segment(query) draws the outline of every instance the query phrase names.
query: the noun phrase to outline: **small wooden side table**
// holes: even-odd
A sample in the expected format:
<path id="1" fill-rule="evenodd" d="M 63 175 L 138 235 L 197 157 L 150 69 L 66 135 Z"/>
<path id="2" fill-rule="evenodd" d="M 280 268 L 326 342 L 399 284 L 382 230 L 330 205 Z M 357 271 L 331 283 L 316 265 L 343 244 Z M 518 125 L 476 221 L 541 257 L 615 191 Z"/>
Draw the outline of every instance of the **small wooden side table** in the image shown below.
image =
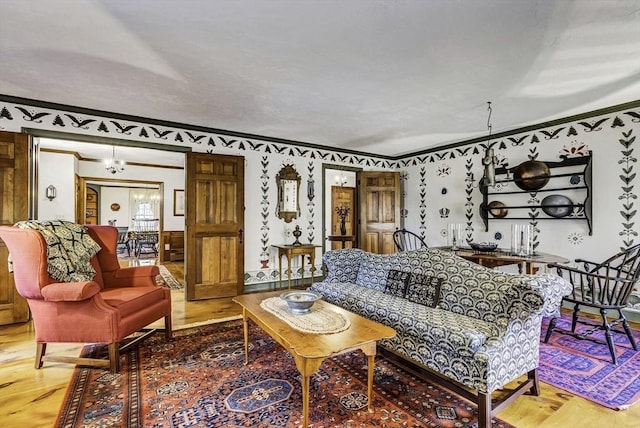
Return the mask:
<path id="1" fill-rule="evenodd" d="M 344 249 L 345 247 L 345 243 L 347 242 L 351 242 L 352 244 L 352 248 L 354 248 L 355 247 L 356 237 L 355 235 L 330 235 L 326 238 L 332 242 L 341 242 L 341 248 Z"/>
<path id="2" fill-rule="evenodd" d="M 304 266 L 305 256 L 310 256 L 311 266 L 310 270 L 311 274 L 311 284 L 313 284 L 315 268 L 315 256 L 316 248 L 320 247 L 319 245 L 307 244 L 303 244 L 299 245 L 271 245 L 278 250 L 279 276 L 280 284 L 280 288 L 282 288 L 282 256 L 284 255 L 287 260 L 287 285 L 289 290 L 291 287 L 291 258 L 298 256 L 302 256 L 302 281 L 304 281 Z"/>

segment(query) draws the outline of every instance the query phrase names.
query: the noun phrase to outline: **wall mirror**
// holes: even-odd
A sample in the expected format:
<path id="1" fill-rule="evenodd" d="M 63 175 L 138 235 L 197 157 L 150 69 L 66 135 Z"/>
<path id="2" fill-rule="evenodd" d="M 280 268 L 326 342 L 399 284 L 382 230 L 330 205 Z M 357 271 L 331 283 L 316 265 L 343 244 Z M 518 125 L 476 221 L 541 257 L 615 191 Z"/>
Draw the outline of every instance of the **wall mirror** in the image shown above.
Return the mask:
<path id="1" fill-rule="evenodd" d="M 276 178 L 278 189 L 278 202 L 276 215 L 287 223 L 298 217 L 298 214 L 300 210 L 299 203 L 299 191 L 301 180 L 301 178 L 292 165 L 284 165 L 277 175 Z"/>

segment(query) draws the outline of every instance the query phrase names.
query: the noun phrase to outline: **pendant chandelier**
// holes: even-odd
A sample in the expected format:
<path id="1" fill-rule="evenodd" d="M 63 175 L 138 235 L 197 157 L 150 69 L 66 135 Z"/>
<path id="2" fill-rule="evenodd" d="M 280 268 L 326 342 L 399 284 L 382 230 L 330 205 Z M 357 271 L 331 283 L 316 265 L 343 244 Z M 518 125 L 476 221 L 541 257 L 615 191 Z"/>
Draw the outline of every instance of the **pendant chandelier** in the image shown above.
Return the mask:
<path id="1" fill-rule="evenodd" d="M 107 159 L 105 162 L 106 164 L 106 170 L 112 174 L 121 173 L 123 172 L 125 168 L 124 169 L 125 162 L 121 160 L 116 160 L 115 155 L 115 146 L 112 146 L 112 157 Z"/>

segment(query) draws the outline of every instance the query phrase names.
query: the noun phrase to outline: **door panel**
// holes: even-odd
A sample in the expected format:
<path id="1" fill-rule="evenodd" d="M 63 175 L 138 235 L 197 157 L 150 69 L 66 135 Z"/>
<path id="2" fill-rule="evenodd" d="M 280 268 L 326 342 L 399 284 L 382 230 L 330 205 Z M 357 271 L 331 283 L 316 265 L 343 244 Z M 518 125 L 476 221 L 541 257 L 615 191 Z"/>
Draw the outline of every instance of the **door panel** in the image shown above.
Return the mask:
<path id="1" fill-rule="evenodd" d="M 244 293 L 244 157 L 191 153 L 187 153 L 186 185 L 186 255 L 185 271 L 187 300 L 191 300 L 235 296 Z"/>
<path id="2" fill-rule="evenodd" d="M 18 221 L 28 219 L 28 198 L 24 196 L 29 194 L 28 183 L 29 135 L 6 132 L 0 132 L 0 225 L 11 225 Z M 0 325 L 29 321 L 29 315 L 28 306 L 25 300 L 18 294 L 13 281 L 13 275 L 9 273 L 6 261 L 8 256 L 8 249 L 0 239 Z"/>
<path id="3" fill-rule="evenodd" d="M 358 175 L 361 225 L 360 223 L 360 248 L 368 252 L 386 254 L 395 252 L 395 246 L 393 242 L 393 234 L 400 226 L 400 177 L 399 172 L 360 172 Z"/>

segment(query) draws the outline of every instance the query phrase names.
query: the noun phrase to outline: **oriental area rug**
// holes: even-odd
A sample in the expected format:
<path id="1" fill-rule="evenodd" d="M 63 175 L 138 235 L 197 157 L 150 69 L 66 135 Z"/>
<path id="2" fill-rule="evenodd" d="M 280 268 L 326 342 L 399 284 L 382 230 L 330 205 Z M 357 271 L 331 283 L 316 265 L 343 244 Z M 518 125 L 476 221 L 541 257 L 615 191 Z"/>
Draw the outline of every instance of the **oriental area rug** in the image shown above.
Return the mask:
<path id="1" fill-rule="evenodd" d="M 183 284 L 178 281 L 169 271 L 166 267 L 162 265 L 158 265 L 160 273 L 156 278 L 156 282 L 158 285 L 166 287 L 175 290 L 179 290 L 184 288 Z"/>
<path id="2" fill-rule="evenodd" d="M 640 400 L 640 351 L 634 351 L 625 334 L 614 333 L 613 335 L 619 364 L 613 366 L 607 345 L 579 339 L 555 332 L 551 335 L 548 345 L 543 342 L 549 320 L 544 320 L 541 332 L 539 377 L 542 381 L 599 404 L 614 409 L 624 409 Z M 560 328 L 570 330 L 572 316 L 563 314 L 556 324 Z M 635 341 L 640 347 L 640 332 L 633 331 Z M 598 332 L 595 337 L 604 340 L 603 332 Z M 583 331 L 588 327 L 578 325 L 576 331 Z"/>
<path id="3" fill-rule="evenodd" d="M 299 374 L 292 357 L 279 345 L 250 322 L 250 347 L 249 364 L 245 366 L 242 321 L 237 320 L 176 331 L 172 341 L 166 341 L 162 334 L 155 335 L 123 357 L 121 373 L 115 374 L 93 368 L 76 368 L 56 423 L 56 427 L 101 427 L 112 426 L 135 427 L 300 427 L 302 395 Z M 445 390 L 416 378 L 379 355 L 376 359 L 374 386 L 374 413 L 367 412 L 367 377 L 366 357 L 359 351 L 328 359 L 310 379 L 310 426 L 315 428 L 354 427 L 473 427 L 477 425 L 477 413 L 474 405 Z M 82 350 L 85 356 L 105 355 L 106 350 L 103 346 L 89 345 Z M 508 427 L 512 426 L 496 419 L 493 427 Z"/>

